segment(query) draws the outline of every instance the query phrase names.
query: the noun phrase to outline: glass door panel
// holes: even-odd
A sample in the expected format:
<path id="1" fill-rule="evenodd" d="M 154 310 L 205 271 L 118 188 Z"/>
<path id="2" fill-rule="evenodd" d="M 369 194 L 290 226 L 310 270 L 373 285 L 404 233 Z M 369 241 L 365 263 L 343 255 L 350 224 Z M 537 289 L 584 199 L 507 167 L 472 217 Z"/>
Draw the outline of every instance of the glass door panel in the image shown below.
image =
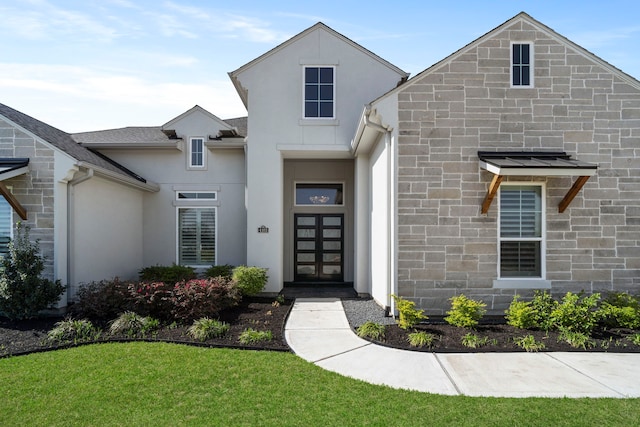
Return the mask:
<path id="1" fill-rule="evenodd" d="M 344 219 L 342 214 L 295 214 L 295 240 L 294 244 L 295 252 L 295 281 L 318 282 L 343 282 L 343 251 Z"/>

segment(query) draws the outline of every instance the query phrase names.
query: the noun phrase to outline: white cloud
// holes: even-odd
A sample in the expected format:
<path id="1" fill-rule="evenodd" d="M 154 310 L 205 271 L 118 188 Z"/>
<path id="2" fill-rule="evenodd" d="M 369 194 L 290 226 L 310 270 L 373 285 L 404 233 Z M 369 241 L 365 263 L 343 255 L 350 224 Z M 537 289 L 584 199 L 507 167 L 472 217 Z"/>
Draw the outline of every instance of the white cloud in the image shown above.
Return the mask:
<path id="1" fill-rule="evenodd" d="M 223 119 L 247 114 L 230 81 L 226 80 L 195 81 L 187 83 L 168 81 L 148 81 L 134 75 L 106 73 L 79 67 L 48 65 L 0 64 L 0 82 L 1 102 L 68 132 L 73 132 L 140 125 L 160 125 L 197 104 Z"/>

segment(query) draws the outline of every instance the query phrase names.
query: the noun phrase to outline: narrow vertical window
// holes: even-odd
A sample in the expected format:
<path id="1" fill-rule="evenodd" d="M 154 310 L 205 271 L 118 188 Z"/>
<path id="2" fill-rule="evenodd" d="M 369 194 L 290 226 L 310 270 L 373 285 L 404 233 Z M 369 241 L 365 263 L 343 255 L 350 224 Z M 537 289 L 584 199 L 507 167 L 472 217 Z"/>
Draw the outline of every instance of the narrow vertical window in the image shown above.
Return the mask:
<path id="1" fill-rule="evenodd" d="M 531 86 L 531 72 L 532 68 L 531 57 L 531 44 L 512 44 L 512 86 Z"/>
<path id="2" fill-rule="evenodd" d="M 0 257 L 5 256 L 8 252 L 8 245 L 12 237 L 12 209 L 8 202 L 4 198 L 0 197 Z"/>
<path id="3" fill-rule="evenodd" d="M 521 186 L 503 185 L 500 189 L 500 278 L 542 278 L 543 272 L 542 240 L 543 236 L 543 208 L 542 187 L 538 185 Z"/>
<path id="4" fill-rule="evenodd" d="M 304 72 L 304 118 L 334 118 L 334 67 L 305 67 Z"/>
<path id="5" fill-rule="evenodd" d="M 204 140 L 201 138 L 191 138 L 190 141 L 190 164 L 189 162 L 190 167 L 204 167 Z"/>
<path id="6" fill-rule="evenodd" d="M 215 265 L 216 257 L 216 208 L 178 208 L 178 261 L 180 265 L 199 266 L 206 266 Z"/>

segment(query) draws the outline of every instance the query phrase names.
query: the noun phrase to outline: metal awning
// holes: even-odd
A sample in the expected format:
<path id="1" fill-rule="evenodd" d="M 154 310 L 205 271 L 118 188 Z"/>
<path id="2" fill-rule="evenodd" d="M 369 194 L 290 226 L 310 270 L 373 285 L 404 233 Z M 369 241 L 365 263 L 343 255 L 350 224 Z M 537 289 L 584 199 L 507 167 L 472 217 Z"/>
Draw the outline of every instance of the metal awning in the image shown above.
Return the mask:
<path id="1" fill-rule="evenodd" d="M 579 176 L 559 205 L 559 213 L 564 212 L 573 199 L 591 176 L 595 175 L 598 165 L 574 159 L 565 152 L 500 152 L 478 151 L 481 168 L 495 174 L 482 206 L 482 213 L 486 215 L 504 176 Z"/>
<path id="2" fill-rule="evenodd" d="M 29 172 L 29 158 L 0 158 L 0 194 L 4 197 L 14 210 L 23 220 L 27 220 L 27 211 L 20 203 L 6 186 L 3 181 Z"/>

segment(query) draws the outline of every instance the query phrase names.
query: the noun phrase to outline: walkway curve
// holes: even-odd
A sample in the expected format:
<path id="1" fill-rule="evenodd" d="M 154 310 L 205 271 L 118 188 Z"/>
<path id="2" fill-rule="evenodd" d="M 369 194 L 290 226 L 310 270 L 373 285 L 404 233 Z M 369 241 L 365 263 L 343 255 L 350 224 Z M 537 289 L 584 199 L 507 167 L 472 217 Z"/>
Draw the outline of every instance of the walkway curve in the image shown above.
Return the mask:
<path id="1" fill-rule="evenodd" d="M 374 384 L 446 395 L 509 397 L 612 397 L 617 398 L 640 397 L 640 353 L 597 353 L 575 352 L 533 353 L 443 353 L 415 352 L 389 348 L 371 343 L 358 337 L 349 326 L 341 300 L 336 298 L 298 298 L 295 302 L 285 327 L 285 336 L 289 345 L 297 355 L 325 369 Z"/>

